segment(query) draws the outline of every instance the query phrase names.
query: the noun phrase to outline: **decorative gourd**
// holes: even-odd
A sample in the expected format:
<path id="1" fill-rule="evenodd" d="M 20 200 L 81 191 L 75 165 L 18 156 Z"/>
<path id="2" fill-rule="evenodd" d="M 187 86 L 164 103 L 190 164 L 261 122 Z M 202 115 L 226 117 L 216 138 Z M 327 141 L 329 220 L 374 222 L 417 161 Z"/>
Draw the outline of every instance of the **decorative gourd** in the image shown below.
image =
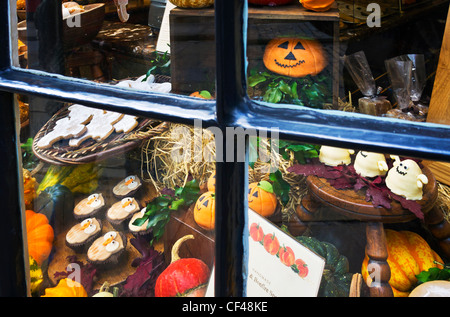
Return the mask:
<path id="1" fill-rule="evenodd" d="M 313 237 L 303 236 L 299 236 L 295 238 L 303 245 L 321 256 L 325 259 L 325 266 L 321 282 L 318 293 L 319 297 L 349 297 L 350 286 L 353 274 L 349 272 L 349 265 L 348 260 L 345 256 L 340 254 L 337 248 L 332 244 L 324 241 L 320 241 Z"/>
<path id="2" fill-rule="evenodd" d="M 186 235 L 175 242 L 172 248 L 172 259 L 170 264 L 158 277 L 155 284 L 155 297 L 204 297 L 210 274 L 210 269 L 204 262 L 199 259 L 193 258 L 180 258 L 178 252 L 180 247 L 183 242 L 189 239 L 194 239 L 194 235 Z"/>
<path id="3" fill-rule="evenodd" d="M 46 216 L 42 214 L 36 213 L 31 210 L 26 210 L 26 225 L 28 245 L 28 251 L 30 256 L 35 259 L 38 265 L 42 265 L 42 264 L 49 256 L 51 252 L 53 246 L 54 232 Z"/>
<path id="4" fill-rule="evenodd" d="M 207 183 L 207 187 L 208 191 L 210 191 L 215 192 L 216 176 L 215 170 L 210 176 L 208 179 Z"/>
<path id="5" fill-rule="evenodd" d="M 34 259 L 30 256 L 29 257 L 30 277 L 30 288 L 31 294 L 36 294 L 38 291 L 43 281 L 43 275 L 41 267 L 40 267 Z"/>
<path id="6" fill-rule="evenodd" d="M 74 198 L 72 192 L 65 186 L 58 184 L 46 188 L 39 194 L 34 203 L 34 211 L 45 215 L 49 221 L 49 222 L 54 228 L 56 234 L 63 230 L 64 222 L 71 218 L 74 207 Z"/>
<path id="7" fill-rule="evenodd" d="M 31 172 L 26 169 L 22 169 L 23 171 L 23 177 L 24 193 L 24 197 L 25 205 L 26 209 L 32 209 L 33 207 L 33 202 L 37 195 L 36 196 L 36 191 L 39 184 L 37 183 L 36 179 L 32 176 Z"/>
<path id="8" fill-rule="evenodd" d="M 169 0 L 171 3 L 178 7 L 183 8 L 203 8 L 208 7 L 214 5 L 214 0 Z"/>
<path id="9" fill-rule="evenodd" d="M 113 288 L 113 292 L 110 291 L 109 284 L 108 282 L 104 282 L 101 287 L 98 293 L 95 294 L 91 297 L 118 297 L 118 288 L 116 287 Z"/>
<path id="10" fill-rule="evenodd" d="M 59 281 L 57 286 L 50 288 L 45 288 L 45 294 L 40 297 L 87 297 L 87 293 L 83 286 L 79 283 L 68 278 L 64 278 Z"/>
<path id="11" fill-rule="evenodd" d="M 190 94 L 191 97 L 196 97 L 202 99 L 213 99 L 212 95 L 207 91 L 205 90 L 201 90 L 203 91 L 196 91 Z"/>
<path id="12" fill-rule="evenodd" d="M 273 39 L 267 44 L 264 52 L 263 61 L 265 67 L 274 73 L 294 78 L 303 77 L 309 75 L 314 76 L 320 73 L 327 65 L 327 59 L 321 44 L 317 40 L 289 37 L 282 37 Z"/>
<path id="13" fill-rule="evenodd" d="M 432 268 L 441 266 L 433 262 L 444 263 L 437 253 L 433 251 L 426 241 L 419 235 L 410 231 L 397 231 L 385 228 L 385 232 L 388 255 L 387 263 L 389 264 L 391 275 L 389 283 L 393 291 L 394 297 L 407 297 L 417 282 L 416 275 L 422 271 L 426 271 Z M 367 267 L 369 259 L 366 255 L 362 265 L 362 276 L 369 287 L 373 279 L 369 274 Z"/>
<path id="14" fill-rule="evenodd" d="M 327 11 L 331 8 L 334 2 L 334 0 L 300 0 L 301 5 L 302 4 L 305 9 L 314 11 L 318 12 L 322 12 Z"/>
<path id="15" fill-rule="evenodd" d="M 258 5 L 270 6 L 285 5 L 293 2 L 293 0 L 248 0 L 248 3 Z"/>
<path id="16" fill-rule="evenodd" d="M 277 197 L 273 192 L 272 186 L 269 182 L 265 181 L 256 182 L 249 184 L 248 203 L 249 208 L 264 217 L 269 217 L 273 215 L 277 207 L 278 203 Z"/>
<path id="17" fill-rule="evenodd" d="M 202 228 L 206 230 L 213 230 L 215 227 L 215 192 L 209 191 L 204 193 L 198 198 L 194 207 L 194 219 L 197 224 Z"/>

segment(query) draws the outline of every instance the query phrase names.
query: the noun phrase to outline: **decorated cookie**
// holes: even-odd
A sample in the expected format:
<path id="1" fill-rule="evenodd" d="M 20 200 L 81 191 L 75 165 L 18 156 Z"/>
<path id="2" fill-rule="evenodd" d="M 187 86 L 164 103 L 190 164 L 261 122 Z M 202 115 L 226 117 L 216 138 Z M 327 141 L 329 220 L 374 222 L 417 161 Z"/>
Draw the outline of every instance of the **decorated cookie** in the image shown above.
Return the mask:
<path id="1" fill-rule="evenodd" d="M 351 163 L 351 154 L 355 154 L 353 150 L 334 147 L 328 146 L 321 146 L 319 156 L 319 161 L 326 165 L 330 166 L 347 165 Z"/>
<path id="2" fill-rule="evenodd" d="M 134 175 L 130 175 L 122 180 L 115 186 L 114 186 L 112 190 L 114 195 L 119 198 L 123 198 L 129 196 L 133 196 L 139 189 L 142 185 L 142 184 L 138 176 Z"/>
<path id="3" fill-rule="evenodd" d="M 428 179 L 425 174 L 423 174 L 419 166 L 415 161 L 408 159 L 402 161 L 397 158 L 394 162 L 393 167 L 388 171 L 386 179 L 386 185 L 393 193 L 404 197 L 409 200 L 421 200 L 423 195 L 423 185 L 428 183 Z"/>
<path id="4" fill-rule="evenodd" d="M 78 137 L 86 132 L 86 126 L 81 122 L 75 119 L 70 118 L 66 117 L 56 121 L 54 128 L 40 139 L 39 140 L 36 145 L 38 148 L 43 149 L 49 148 L 55 143 L 61 140 L 75 137 Z"/>
<path id="5" fill-rule="evenodd" d="M 115 132 L 120 133 L 128 133 L 130 132 L 138 125 L 137 116 L 129 115 L 124 115 L 118 122 L 114 124 L 114 126 Z"/>
<path id="6" fill-rule="evenodd" d="M 66 245 L 75 251 L 75 252 L 80 253 L 87 249 L 90 244 L 101 235 L 102 229 L 102 225 L 101 221 L 95 218 L 88 218 L 70 228 L 66 235 Z"/>
<path id="7" fill-rule="evenodd" d="M 384 154 L 364 151 L 359 151 L 355 158 L 354 167 L 356 172 L 360 175 L 364 177 L 375 177 L 381 175 L 385 175 L 388 169 L 385 156 Z"/>
<path id="8" fill-rule="evenodd" d="M 113 204 L 108 210 L 106 214 L 106 219 L 110 222 L 112 226 L 118 230 L 126 230 L 128 226 L 129 221 L 135 212 L 140 210 L 139 204 L 134 198 L 130 197 L 126 197 L 120 201 Z"/>
<path id="9" fill-rule="evenodd" d="M 89 248 L 87 252 L 87 260 L 91 263 L 101 266 L 112 266 L 117 264 L 123 257 L 127 243 L 125 235 L 117 231 L 110 231 L 95 240 Z"/>
<path id="10" fill-rule="evenodd" d="M 109 111 L 104 111 L 102 112 L 95 112 L 90 122 L 86 125 L 86 129 L 85 133 L 78 137 L 71 138 L 69 141 L 69 146 L 74 147 L 80 146 L 82 142 L 89 139 L 93 139 L 97 141 L 101 141 L 107 138 L 114 130 L 114 124 L 118 122 L 123 116 L 123 114 L 115 112 Z"/>
<path id="11" fill-rule="evenodd" d="M 92 217 L 99 214 L 103 210 L 105 206 L 105 201 L 103 195 L 100 193 L 94 193 L 85 198 L 78 203 L 74 208 L 74 217 L 77 219 L 83 219 L 88 217 Z"/>

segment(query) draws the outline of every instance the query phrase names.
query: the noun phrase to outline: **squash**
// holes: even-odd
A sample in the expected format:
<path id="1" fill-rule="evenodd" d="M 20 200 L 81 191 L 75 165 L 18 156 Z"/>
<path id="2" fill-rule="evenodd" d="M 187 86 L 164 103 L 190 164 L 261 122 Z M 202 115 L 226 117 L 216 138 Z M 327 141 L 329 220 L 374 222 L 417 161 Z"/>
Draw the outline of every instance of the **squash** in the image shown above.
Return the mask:
<path id="1" fill-rule="evenodd" d="M 349 263 L 347 258 L 339 253 L 338 249 L 332 244 L 324 241 L 320 241 L 314 237 L 302 236 L 297 236 L 296 239 L 303 245 L 321 256 L 325 259 L 325 266 L 321 282 L 318 293 L 319 297 L 349 297 L 350 286 L 353 274 L 349 272 Z"/>
<path id="2" fill-rule="evenodd" d="M 212 6 L 214 5 L 214 0 L 169 0 L 171 3 L 178 7 L 183 8 L 202 8 Z"/>
<path id="3" fill-rule="evenodd" d="M 31 210 L 26 210 L 26 225 L 28 248 L 29 255 L 40 265 L 48 258 L 51 252 L 53 246 L 54 232 L 46 216 L 42 214 L 36 213 Z"/>
<path id="4" fill-rule="evenodd" d="M 209 191 L 204 193 L 198 198 L 194 207 L 194 214 L 193 212 L 195 222 L 202 228 L 206 230 L 213 230 L 215 227 L 215 192 Z"/>
<path id="5" fill-rule="evenodd" d="M 390 229 L 385 229 L 385 232 L 388 255 L 387 261 L 391 271 L 391 275 L 389 283 L 393 291 L 394 297 L 407 297 L 417 282 L 416 275 L 423 271 L 426 271 L 433 267 L 442 267 L 434 262 L 443 263 L 443 261 L 435 251 L 433 251 L 426 241 L 419 234 L 409 231 L 397 231 Z M 363 262 L 361 272 L 364 280 L 369 287 L 372 282 L 372 278 L 369 274 L 367 267 L 369 259 L 367 253 Z"/>
<path id="6" fill-rule="evenodd" d="M 87 297 L 87 293 L 83 286 L 80 283 L 67 278 L 64 278 L 59 281 L 57 286 L 50 288 L 45 288 L 45 294 L 40 297 Z"/>
<path id="7" fill-rule="evenodd" d="M 310 10 L 317 12 L 321 12 L 328 11 L 332 6 L 334 2 L 334 0 L 300 0 L 300 2 L 305 9 Z"/>
<path id="8" fill-rule="evenodd" d="M 269 182 L 265 181 L 256 182 L 249 184 L 248 199 L 248 207 L 257 213 L 264 217 L 269 217 L 273 215 L 278 205 L 277 196 L 273 192 L 273 187 Z"/>
<path id="9" fill-rule="evenodd" d="M 65 186 L 73 193 L 77 193 L 88 194 L 94 191 L 98 186 L 98 178 L 100 175 L 102 169 L 96 163 L 89 163 L 73 166 L 63 166 L 51 165 L 48 169 L 37 189 L 37 194 L 39 194 L 48 187 L 58 184 Z"/>
<path id="10" fill-rule="evenodd" d="M 33 208 L 34 200 L 37 196 L 36 191 L 39 185 L 36 180 L 31 173 L 31 172 L 26 169 L 22 169 L 23 173 L 24 196 L 25 208 L 27 209 L 31 209 Z"/>
<path id="11" fill-rule="evenodd" d="M 41 268 L 34 259 L 30 256 L 29 257 L 30 277 L 30 288 L 31 294 L 36 294 L 39 290 L 40 287 L 43 281 L 43 273 Z"/>
<path id="12" fill-rule="evenodd" d="M 180 258 L 178 254 L 179 249 L 182 243 L 189 239 L 194 239 L 194 235 L 186 235 L 176 241 L 172 248 L 171 256 L 172 256 L 170 265 L 158 276 L 155 285 L 155 297 L 204 297 L 210 274 L 210 269 L 204 262 L 199 259 L 193 258 Z"/>
<path id="13" fill-rule="evenodd" d="M 321 44 L 316 40 L 292 37 L 278 37 L 269 41 L 264 50 L 263 61 L 264 66 L 269 70 L 277 74 L 295 78 L 305 77 L 309 75 L 314 76 L 320 73 L 326 66 L 328 62 L 325 53 Z"/>
<path id="14" fill-rule="evenodd" d="M 45 215 L 49 219 L 49 223 L 53 226 L 56 235 L 64 229 L 64 224 L 67 223 L 67 219 L 73 219 L 74 199 L 73 194 L 67 187 L 60 184 L 55 184 L 55 185 L 45 188 L 34 201 L 34 211 Z"/>
<path id="15" fill-rule="evenodd" d="M 215 192 L 216 176 L 216 172 L 214 171 L 209 177 L 207 181 L 207 187 L 208 191 Z"/>

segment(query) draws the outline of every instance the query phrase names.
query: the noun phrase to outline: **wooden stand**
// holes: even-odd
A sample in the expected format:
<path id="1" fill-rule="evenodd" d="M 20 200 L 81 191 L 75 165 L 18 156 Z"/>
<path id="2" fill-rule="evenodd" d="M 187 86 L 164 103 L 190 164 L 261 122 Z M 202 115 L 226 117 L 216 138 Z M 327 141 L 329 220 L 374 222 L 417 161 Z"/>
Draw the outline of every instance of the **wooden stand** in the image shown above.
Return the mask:
<path id="1" fill-rule="evenodd" d="M 327 207 L 333 212 L 347 219 L 356 219 L 362 221 L 367 221 L 366 230 L 366 253 L 369 258 L 368 268 L 369 272 L 376 272 L 377 277 L 371 285 L 370 292 L 370 297 L 392 297 L 393 293 L 389 283 L 391 273 L 387 260 L 388 256 L 383 223 L 394 223 L 412 221 L 416 217 L 412 213 L 404 209 L 396 202 L 392 202 L 392 207 L 390 210 L 380 207 L 375 207 L 371 202 L 367 202 L 363 192 L 357 192 L 353 190 L 340 190 L 336 189 L 329 184 L 326 179 L 308 175 L 307 179 L 308 193 L 297 210 L 297 215 L 300 221 L 306 225 L 309 222 L 321 217 L 320 212 L 321 206 Z M 423 172 L 429 178 L 429 183 L 425 186 L 424 191 L 423 199 L 419 202 L 423 211 L 426 215 L 432 209 L 436 201 L 438 192 L 435 179 L 430 171 L 424 167 Z M 430 219 L 430 222 L 438 222 Z"/>

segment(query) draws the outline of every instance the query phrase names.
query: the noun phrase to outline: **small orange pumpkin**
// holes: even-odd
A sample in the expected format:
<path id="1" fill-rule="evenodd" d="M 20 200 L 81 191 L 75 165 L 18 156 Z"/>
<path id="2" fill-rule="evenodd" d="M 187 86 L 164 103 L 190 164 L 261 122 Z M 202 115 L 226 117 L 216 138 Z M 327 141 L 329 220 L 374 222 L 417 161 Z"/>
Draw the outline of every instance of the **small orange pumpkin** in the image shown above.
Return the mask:
<path id="1" fill-rule="evenodd" d="M 389 283 L 393 291 L 394 297 L 407 297 L 416 284 L 417 280 L 416 275 L 423 271 L 427 271 L 431 268 L 438 267 L 443 268 L 434 262 L 443 263 L 442 259 L 439 256 L 420 235 L 410 231 L 396 231 L 389 229 L 385 229 L 386 242 L 388 253 L 388 257 L 387 261 L 390 267 L 391 275 Z M 362 265 L 362 275 L 368 286 L 372 283 L 372 277 L 369 275 L 367 267 L 369 259 L 366 255 Z"/>
<path id="2" fill-rule="evenodd" d="M 321 72 L 327 65 L 327 59 L 321 44 L 315 40 L 299 38 L 286 37 L 274 38 L 267 44 L 264 52 L 263 61 L 266 68 L 275 73 L 286 76 L 298 78 L 310 75 L 314 76 Z"/>
<path id="3" fill-rule="evenodd" d="M 88 296 L 86 291 L 80 283 L 67 278 L 64 278 L 59 281 L 57 286 L 50 288 L 45 288 L 45 294 L 40 297 L 86 297 Z"/>
<path id="4" fill-rule="evenodd" d="M 302 4 L 305 9 L 310 10 L 317 12 L 321 12 L 328 11 L 332 6 L 334 2 L 334 0 L 300 0 L 301 5 Z"/>
<path id="5" fill-rule="evenodd" d="M 216 192 L 215 191 L 215 187 L 216 175 L 215 170 L 210 176 L 208 179 L 207 183 L 207 187 L 208 191 Z"/>
<path id="6" fill-rule="evenodd" d="M 202 194 L 198 199 L 194 207 L 194 219 L 197 224 L 202 228 L 206 230 L 213 230 L 215 227 L 215 192 L 209 191 Z"/>
<path id="7" fill-rule="evenodd" d="M 27 238 L 29 255 L 40 265 L 48 258 L 53 247 L 54 231 L 52 227 L 49 223 L 48 218 L 44 214 L 36 213 L 31 210 L 26 210 L 26 222 Z"/>
<path id="8" fill-rule="evenodd" d="M 249 208 L 256 212 L 264 217 L 269 217 L 274 214 L 275 211 L 278 204 L 278 201 L 276 196 L 273 192 L 272 186 L 269 182 L 265 181 L 256 182 L 249 184 L 248 200 L 248 204 Z"/>

